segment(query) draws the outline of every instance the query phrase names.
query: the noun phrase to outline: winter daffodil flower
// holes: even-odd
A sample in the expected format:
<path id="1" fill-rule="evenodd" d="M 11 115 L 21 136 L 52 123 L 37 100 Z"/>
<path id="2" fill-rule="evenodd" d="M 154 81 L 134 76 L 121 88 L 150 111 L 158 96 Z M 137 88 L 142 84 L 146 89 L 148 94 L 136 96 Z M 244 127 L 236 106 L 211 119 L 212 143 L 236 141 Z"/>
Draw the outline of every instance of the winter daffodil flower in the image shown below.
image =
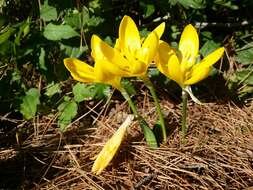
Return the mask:
<path id="1" fill-rule="evenodd" d="M 164 142 L 166 139 L 166 131 L 165 124 L 162 112 L 153 86 L 151 82 L 148 77 L 147 72 L 149 66 L 154 59 L 158 49 L 159 45 L 159 41 L 164 31 L 165 27 L 165 22 L 162 23 L 158 26 L 145 38 L 141 38 L 140 34 L 136 25 L 134 21 L 128 16 L 124 16 L 120 24 L 119 31 L 119 37 L 116 42 L 115 48 L 119 50 L 121 54 L 128 60 L 129 64 L 129 69 L 130 71 L 128 77 L 138 77 L 143 80 L 145 84 L 149 89 L 154 100 L 159 116 L 160 124 L 162 131 Z"/>
<path id="2" fill-rule="evenodd" d="M 192 93 L 190 86 L 208 77 L 212 65 L 216 63 L 222 56 L 224 52 L 224 48 L 222 47 L 217 49 L 211 53 L 198 63 L 196 63 L 199 53 L 199 38 L 196 29 L 190 24 L 185 27 L 181 36 L 179 44 L 178 51 L 172 48 L 165 42 L 160 42 L 159 47 L 158 53 L 156 58 L 156 62 L 157 66 L 161 73 L 162 73 L 179 84 L 182 88 L 183 108 L 182 133 L 185 135 L 187 130 L 186 127 L 186 114 L 187 92 L 195 102 L 200 103 L 196 97 Z"/>
<path id="3" fill-rule="evenodd" d="M 195 28 L 190 24 L 185 27 L 180 39 L 179 46 L 179 52 L 177 53 L 174 49 L 170 48 L 166 42 L 161 42 L 159 46 L 159 51 L 158 55 L 159 61 L 156 62 L 159 70 L 164 74 L 179 84 L 183 88 L 194 84 L 206 78 L 211 70 L 211 66 L 215 63 L 220 59 L 224 52 L 224 48 L 222 47 L 217 49 L 206 57 L 201 61 L 197 65 L 196 61 L 198 57 L 199 51 L 199 40 L 197 32 Z"/>
<path id="4" fill-rule="evenodd" d="M 92 172 L 97 175 L 99 175 L 107 166 L 113 158 L 121 144 L 128 127 L 130 126 L 134 118 L 134 116 L 133 115 L 129 115 L 124 122 L 119 128 L 113 135 L 106 143 L 101 151 L 97 156 L 92 168 Z"/>
<path id="5" fill-rule="evenodd" d="M 84 62 L 74 58 L 68 58 L 64 59 L 64 66 L 68 69 L 75 80 L 86 83 L 103 83 L 111 85 L 120 91 L 121 93 L 128 102 L 135 116 L 139 121 L 140 125 L 143 130 L 147 143 L 152 147 L 157 147 L 157 142 L 152 130 L 148 126 L 148 125 L 145 121 L 139 114 L 136 108 L 129 95 L 126 91 L 121 84 L 121 78 L 129 75 L 136 72 L 131 69 L 129 62 L 116 48 L 112 48 L 104 42 L 97 36 L 93 34 L 91 41 L 91 55 L 95 62 L 94 67 L 91 66 Z"/>
<path id="6" fill-rule="evenodd" d="M 140 35 L 137 27 L 134 21 L 128 16 L 124 16 L 120 23 L 119 32 L 119 37 L 116 42 L 115 48 L 119 50 L 122 55 L 128 60 L 129 64 L 129 69 L 133 72 L 129 72 L 129 77 L 137 76 L 141 77 L 147 73 L 147 70 L 151 62 L 153 61 L 157 51 L 159 43 L 159 40 L 163 33 L 165 28 L 165 23 L 162 23 L 151 32 L 147 37 L 142 39 Z"/>
<path id="7" fill-rule="evenodd" d="M 115 56 L 112 58 L 118 60 L 123 63 L 121 64 L 113 64 L 109 58 L 104 56 L 103 52 L 107 50 L 114 52 L 114 49 L 101 40 L 98 36 L 94 35 L 93 34 L 91 41 L 92 57 L 94 58 L 95 62 L 94 67 L 93 67 L 86 63 L 82 61 L 75 58 L 68 58 L 64 59 L 64 63 L 65 67 L 69 70 L 73 78 L 78 81 L 86 83 L 103 83 L 111 85 L 117 89 L 121 91 L 122 87 L 120 83 L 122 76 L 127 75 L 127 73 L 122 66 L 122 65 L 127 62 L 123 60 L 122 56 L 116 57 L 120 54 L 115 53 Z"/>

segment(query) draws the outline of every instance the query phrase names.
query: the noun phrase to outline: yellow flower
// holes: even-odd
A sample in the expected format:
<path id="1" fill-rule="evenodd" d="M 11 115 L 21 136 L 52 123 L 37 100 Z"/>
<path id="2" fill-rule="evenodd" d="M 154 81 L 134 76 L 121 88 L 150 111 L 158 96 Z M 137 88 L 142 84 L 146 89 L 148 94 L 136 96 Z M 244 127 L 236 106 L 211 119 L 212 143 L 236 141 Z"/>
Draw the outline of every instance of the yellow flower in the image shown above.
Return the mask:
<path id="1" fill-rule="evenodd" d="M 159 45 L 158 55 L 157 56 L 156 63 L 158 68 L 162 73 L 176 82 L 183 88 L 185 88 L 202 80 L 206 78 L 210 72 L 211 66 L 215 63 L 220 59 L 224 52 L 224 48 L 222 47 L 217 49 L 211 53 L 197 64 L 196 60 L 198 56 L 199 48 L 199 40 L 198 35 L 196 29 L 190 24 L 185 27 L 180 39 L 179 46 L 179 51 L 177 52 L 172 48 L 165 42 L 161 41 Z"/>
<path id="2" fill-rule="evenodd" d="M 88 83 L 102 83 L 109 84 L 116 88 L 120 90 L 121 86 L 120 83 L 121 77 L 127 75 L 127 72 L 124 67 L 129 63 L 119 54 L 118 50 L 114 49 L 101 40 L 97 35 L 93 35 L 91 41 L 92 56 L 95 61 L 94 68 L 86 63 L 75 58 L 68 58 L 64 59 L 64 63 L 65 67 L 69 70 L 73 78 L 78 81 Z M 103 56 L 105 51 L 108 57 Z"/>
<path id="3" fill-rule="evenodd" d="M 134 116 L 133 115 L 129 115 L 122 125 L 119 128 L 108 141 L 107 141 L 102 150 L 98 155 L 94 163 L 92 168 L 92 172 L 97 175 L 99 175 L 107 166 L 113 158 L 122 142 L 127 128 L 132 122 L 134 118 Z"/>
<path id="4" fill-rule="evenodd" d="M 165 25 L 164 23 L 160 24 L 155 30 L 150 33 L 146 39 L 142 40 L 140 38 L 139 32 L 133 20 L 130 17 L 126 16 L 122 19 L 120 26 L 119 33 L 119 38 L 114 49 L 100 39 L 97 35 L 93 35 L 91 41 L 91 47 L 92 51 L 91 54 L 95 61 L 94 68 L 86 63 L 74 58 L 68 58 L 64 59 L 64 63 L 66 67 L 70 72 L 74 79 L 82 82 L 93 83 L 104 83 L 109 84 L 116 88 L 120 90 L 121 88 L 120 81 L 122 77 L 130 77 L 141 76 L 145 74 L 149 65 L 153 60 L 157 50 L 159 43 L 159 39 L 164 31 Z"/>
<path id="5" fill-rule="evenodd" d="M 150 63 L 153 61 L 157 51 L 158 50 L 159 40 L 163 33 L 165 28 L 165 23 L 162 23 L 151 32 L 145 39 L 141 39 L 138 29 L 134 21 L 128 16 L 124 16 L 120 24 L 119 31 L 119 37 L 116 42 L 115 48 L 119 50 L 122 55 L 129 61 L 129 77 L 138 76 L 142 76 L 146 73 Z"/>

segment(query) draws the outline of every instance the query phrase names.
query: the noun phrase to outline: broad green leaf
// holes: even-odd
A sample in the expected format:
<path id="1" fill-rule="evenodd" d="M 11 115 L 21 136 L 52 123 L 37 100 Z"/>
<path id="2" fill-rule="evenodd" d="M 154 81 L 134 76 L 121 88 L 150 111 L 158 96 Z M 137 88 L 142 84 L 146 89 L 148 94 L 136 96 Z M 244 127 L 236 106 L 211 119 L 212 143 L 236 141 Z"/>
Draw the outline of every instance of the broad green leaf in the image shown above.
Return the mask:
<path id="1" fill-rule="evenodd" d="M 40 103 L 39 97 L 40 99 L 40 94 L 39 90 L 35 88 L 32 88 L 27 91 L 25 96 L 22 98 L 22 102 L 20 106 L 20 111 L 25 119 L 29 120 L 30 119 L 34 117 L 37 111 L 37 107 Z"/>
<path id="2" fill-rule="evenodd" d="M 51 6 L 46 3 L 45 4 L 41 6 L 40 15 L 40 17 L 45 21 L 49 21 L 58 19 L 57 18 L 57 11 L 55 7 Z"/>
<path id="3" fill-rule="evenodd" d="M 20 46 L 20 42 L 22 38 L 23 37 L 24 37 L 29 33 L 30 29 L 30 18 L 29 16 L 26 20 L 21 23 L 20 22 L 19 29 L 19 30 L 16 36 L 14 41 L 16 45 Z"/>
<path id="4" fill-rule="evenodd" d="M 73 92 L 75 101 L 80 102 L 85 100 L 94 99 L 101 99 L 107 97 L 109 97 L 111 93 L 110 88 L 108 85 L 102 84 L 96 83 L 98 84 L 89 84 L 77 83 L 73 88 Z"/>
<path id="5" fill-rule="evenodd" d="M 66 23 L 67 24 L 75 28 L 81 29 L 82 28 L 86 25 L 89 19 L 89 11 L 84 5 L 82 11 L 82 12 L 77 11 L 79 10 L 75 10 L 71 12 L 67 15 L 64 18 L 64 19 Z"/>
<path id="6" fill-rule="evenodd" d="M 237 52 L 236 58 L 236 62 L 237 61 L 242 64 L 247 65 L 248 65 L 253 63 L 253 47 L 248 47 L 250 48 L 247 48 Z"/>
<path id="7" fill-rule="evenodd" d="M 58 124 L 61 130 L 64 131 L 66 130 L 67 125 L 69 125 L 70 124 L 72 120 L 77 114 L 78 107 L 76 102 L 72 100 L 71 101 L 69 97 L 64 97 L 64 102 L 61 103 L 58 107 L 59 115 L 58 120 Z"/>
<path id="8" fill-rule="evenodd" d="M 151 4 L 155 2 L 151 1 L 147 1 L 149 2 L 142 0 L 140 2 L 140 7 L 142 8 L 143 12 L 143 16 L 144 18 L 148 18 L 150 16 L 155 12 L 155 8 L 154 4 Z"/>
<path id="9" fill-rule="evenodd" d="M 182 4 L 184 7 L 189 8 L 189 7 L 192 8 L 197 9 L 201 9 L 205 8 L 205 1 L 203 0 L 178 0 L 180 4 Z"/>
<path id="10" fill-rule="evenodd" d="M 87 25 L 93 27 L 97 26 L 105 21 L 104 20 L 104 19 L 100 17 L 97 17 L 93 16 L 88 20 L 87 21 Z"/>
<path id="11" fill-rule="evenodd" d="M 82 54 L 88 50 L 88 47 L 87 46 L 77 47 L 66 45 L 61 43 L 60 47 L 61 49 L 62 50 L 63 50 L 68 57 L 79 58 Z"/>
<path id="12" fill-rule="evenodd" d="M 9 39 L 9 38 L 15 31 L 15 29 L 11 27 L 7 26 L 4 30 L 3 28 L 4 32 L 5 33 L 0 34 L 0 44 L 1 44 Z"/>
<path id="13" fill-rule="evenodd" d="M 57 40 L 67 39 L 78 36 L 80 35 L 70 26 L 68 25 L 57 25 L 50 23 L 45 27 L 45 28 L 43 33 L 44 37 L 48 39 L 48 40 L 52 40 L 56 41 Z"/>
<path id="14" fill-rule="evenodd" d="M 139 118 L 139 122 L 144 134 L 144 136 L 148 145 L 152 148 L 157 148 L 158 146 L 156 138 L 153 132 L 149 127 L 145 120 L 143 118 Z"/>
<path id="15" fill-rule="evenodd" d="M 13 44 L 11 41 L 8 40 L 2 43 L 0 43 L 0 54 L 6 56 L 7 54 L 7 56 L 11 54 L 12 53 L 11 49 L 12 50 L 14 45 Z"/>
<path id="16" fill-rule="evenodd" d="M 101 9 L 101 4 L 100 0 L 92 0 L 91 2 L 90 0 L 88 6 L 90 11 L 94 13 L 95 11 L 96 10 Z"/>
<path id="17" fill-rule="evenodd" d="M 217 0 L 216 0 L 212 3 L 216 4 L 226 7 L 227 7 L 233 10 L 237 10 L 240 8 L 236 5 L 234 5 L 233 6 L 232 1 Z M 215 11 L 217 8 L 214 8 Z"/>
<path id="18" fill-rule="evenodd" d="M 220 44 L 215 42 L 212 40 L 208 40 L 202 47 L 200 50 L 201 55 L 205 57 L 206 56 L 215 50 L 220 47 Z"/>
<path id="19" fill-rule="evenodd" d="M 81 83 L 77 83 L 73 88 L 73 91 L 72 89 L 74 96 L 74 98 L 76 102 L 80 102 L 88 99 L 92 99 L 95 95 L 94 93 L 95 93 L 93 86 Z"/>
<path id="20" fill-rule="evenodd" d="M 64 20 L 66 24 L 72 26 L 72 27 L 80 29 L 81 23 L 80 12 L 79 14 L 78 10 L 75 10 L 71 12 L 64 17 Z"/>
<path id="21" fill-rule="evenodd" d="M 45 71 L 47 71 L 47 68 L 45 64 L 45 51 L 43 47 L 42 46 L 40 50 L 39 61 L 39 68 Z"/>
<path id="22" fill-rule="evenodd" d="M 95 90 L 94 94 L 94 98 L 97 99 L 107 98 L 109 97 L 111 93 L 111 89 L 109 85 L 103 84 L 97 83 L 99 84 L 94 84 L 93 86 L 94 92 Z"/>
<path id="23" fill-rule="evenodd" d="M 59 83 L 55 83 L 54 82 L 50 83 L 48 86 L 47 84 L 45 95 L 49 97 L 51 97 L 56 94 L 58 93 L 58 94 L 62 92 L 61 89 L 60 84 Z"/>

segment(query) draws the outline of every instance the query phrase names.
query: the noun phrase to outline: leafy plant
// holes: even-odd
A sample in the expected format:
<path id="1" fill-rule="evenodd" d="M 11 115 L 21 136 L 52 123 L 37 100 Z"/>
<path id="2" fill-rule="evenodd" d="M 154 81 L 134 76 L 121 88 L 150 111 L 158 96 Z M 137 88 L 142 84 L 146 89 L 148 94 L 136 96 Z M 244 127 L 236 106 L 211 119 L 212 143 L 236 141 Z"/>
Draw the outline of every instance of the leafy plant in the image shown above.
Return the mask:
<path id="1" fill-rule="evenodd" d="M 40 103 L 40 94 L 39 90 L 35 88 L 32 88 L 27 91 L 25 96 L 22 98 L 22 102 L 20 106 L 20 111 L 23 115 L 25 119 L 32 119 L 35 115 L 37 111 L 37 107 Z"/>

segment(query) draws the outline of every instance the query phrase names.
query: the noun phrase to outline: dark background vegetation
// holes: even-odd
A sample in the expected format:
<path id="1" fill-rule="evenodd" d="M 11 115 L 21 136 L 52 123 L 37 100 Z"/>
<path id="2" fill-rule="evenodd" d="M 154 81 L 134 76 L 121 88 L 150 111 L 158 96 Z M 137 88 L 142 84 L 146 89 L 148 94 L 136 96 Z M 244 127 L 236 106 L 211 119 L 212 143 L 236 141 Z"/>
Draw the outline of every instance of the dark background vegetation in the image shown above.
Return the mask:
<path id="1" fill-rule="evenodd" d="M 193 88 L 195 94 L 206 102 L 223 100 L 236 102 L 243 105 L 252 100 L 253 90 L 253 35 L 252 31 L 253 17 L 253 1 L 249 0 L 142 0 L 47 0 L 34 0 L 30 1 L 24 0 L 0 0 L 0 142 L 0 148 L 13 147 L 18 147 L 18 137 L 26 138 L 32 129 L 28 122 L 35 122 L 36 117 L 49 116 L 58 118 L 56 127 L 64 131 L 74 118 L 86 111 L 85 106 L 91 100 L 97 100 L 109 98 L 112 91 L 108 86 L 101 84 L 83 84 L 72 81 L 63 64 L 63 59 L 67 57 L 76 57 L 93 64 L 90 55 L 90 39 L 92 34 L 96 34 L 113 46 L 118 34 L 119 23 L 125 14 L 131 16 L 139 26 L 142 36 L 146 35 L 160 23 L 166 21 L 166 30 L 161 38 L 176 47 L 183 29 L 187 24 L 191 23 L 198 29 L 200 38 L 200 56 L 204 57 L 218 47 L 225 46 L 226 50 L 221 64 L 216 64 L 208 78 Z M 177 85 L 163 76 L 155 69 L 151 68 L 150 73 L 160 95 L 164 95 L 175 100 L 180 100 Z M 16 125 L 21 122 L 26 124 Z"/>

